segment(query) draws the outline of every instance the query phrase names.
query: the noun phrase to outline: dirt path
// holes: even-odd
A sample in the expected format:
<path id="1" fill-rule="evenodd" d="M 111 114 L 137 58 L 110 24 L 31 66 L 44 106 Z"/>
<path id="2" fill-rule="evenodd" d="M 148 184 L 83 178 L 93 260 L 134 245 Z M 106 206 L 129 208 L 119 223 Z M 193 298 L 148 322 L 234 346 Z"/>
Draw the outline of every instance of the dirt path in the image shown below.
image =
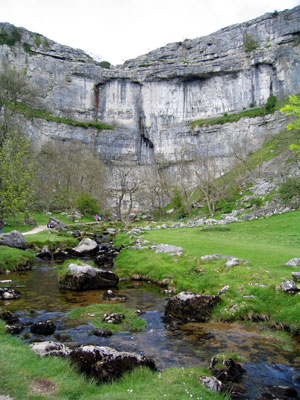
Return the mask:
<path id="1" fill-rule="evenodd" d="M 23 235 L 33 234 L 38 233 L 47 229 L 47 226 L 45 225 L 41 225 L 39 226 L 38 226 L 31 230 L 27 232 L 24 232 Z"/>

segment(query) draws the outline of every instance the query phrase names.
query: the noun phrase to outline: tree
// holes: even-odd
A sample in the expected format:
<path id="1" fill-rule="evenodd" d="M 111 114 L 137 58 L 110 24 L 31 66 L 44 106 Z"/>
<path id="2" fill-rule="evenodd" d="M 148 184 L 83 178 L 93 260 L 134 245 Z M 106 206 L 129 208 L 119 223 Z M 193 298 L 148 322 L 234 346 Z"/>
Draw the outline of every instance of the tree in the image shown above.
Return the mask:
<path id="1" fill-rule="evenodd" d="M 88 193 L 97 200 L 98 204 L 103 205 L 105 200 L 104 185 L 105 170 L 104 165 L 91 148 L 78 141 L 73 140 L 66 142 L 58 140 L 51 142 L 46 142 L 40 149 L 36 157 L 36 168 L 38 177 L 37 184 L 37 193 L 40 200 L 40 207 L 48 209 L 61 209 L 74 207 L 76 199 L 81 193 Z"/>
<path id="2" fill-rule="evenodd" d="M 35 181 L 31 147 L 29 141 L 22 133 L 21 127 L 18 125 L 16 116 L 18 103 L 30 103 L 33 99 L 33 92 L 24 75 L 9 66 L 8 62 L 3 62 L 0 74 L 0 211 L 2 215 L 13 214 L 16 220 L 16 214 L 21 211 L 27 211 L 32 205 Z"/>
<path id="3" fill-rule="evenodd" d="M 289 104 L 286 105 L 280 109 L 280 111 L 286 113 L 286 115 L 292 115 L 296 117 L 296 120 L 287 124 L 287 129 L 290 130 L 294 129 L 299 130 L 300 130 L 300 99 L 295 95 L 289 97 Z M 288 147 L 292 150 L 296 150 L 299 156 L 300 154 L 300 145 L 296 144 L 292 144 Z"/>
<path id="4" fill-rule="evenodd" d="M 19 130 L 16 127 L 14 130 L 10 130 L 9 134 L 4 141 L 0 150 L 0 208 L 2 216 L 12 214 L 16 218 L 17 213 L 21 211 L 28 211 L 32 205 L 33 197 L 35 188 L 34 169 L 30 146 L 28 139 L 21 134 Z"/>
<path id="5" fill-rule="evenodd" d="M 115 168 L 115 186 L 114 195 L 116 202 L 116 209 L 118 217 L 122 220 L 122 217 L 124 213 L 128 215 L 131 213 L 133 207 L 134 195 L 138 190 L 140 186 L 140 182 L 132 171 L 131 168 L 119 166 Z"/>

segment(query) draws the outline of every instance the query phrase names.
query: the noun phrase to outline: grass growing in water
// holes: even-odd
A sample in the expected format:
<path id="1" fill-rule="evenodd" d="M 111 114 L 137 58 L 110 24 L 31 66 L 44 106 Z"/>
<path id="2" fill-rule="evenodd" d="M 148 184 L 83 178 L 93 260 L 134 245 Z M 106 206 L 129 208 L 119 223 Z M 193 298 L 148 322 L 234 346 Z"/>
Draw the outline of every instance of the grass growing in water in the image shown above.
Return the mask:
<path id="1" fill-rule="evenodd" d="M 68 314 L 68 318 L 70 319 L 79 321 L 79 323 L 88 323 L 92 324 L 95 328 L 108 329 L 114 332 L 139 332 L 145 330 L 146 323 L 144 320 L 139 318 L 134 310 L 127 308 L 123 305 L 117 304 L 94 304 L 87 306 L 78 308 L 73 310 Z M 112 313 L 124 314 L 125 318 L 121 324 L 109 324 L 102 321 L 104 314 L 110 314 Z"/>

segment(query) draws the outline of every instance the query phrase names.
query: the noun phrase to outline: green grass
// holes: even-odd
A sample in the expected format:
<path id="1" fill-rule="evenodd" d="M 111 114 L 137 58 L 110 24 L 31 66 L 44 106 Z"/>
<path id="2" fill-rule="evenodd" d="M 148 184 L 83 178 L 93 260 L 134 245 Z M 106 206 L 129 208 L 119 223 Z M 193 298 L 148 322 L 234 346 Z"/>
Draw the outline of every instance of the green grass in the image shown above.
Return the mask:
<path id="1" fill-rule="evenodd" d="M 73 236 L 69 234 L 64 232 L 59 232 L 46 230 L 41 232 L 33 234 L 29 234 L 25 236 L 26 242 L 28 247 L 37 247 L 41 250 L 46 244 L 49 248 L 49 250 L 54 250 L 58 248 L 58 247 L 62 249 L 76 247 L 79 241 L 73 237 Z"/>
<path id="2" fill-rule="evenodd" d="M 151 231 L 144 234 L 144 238 L 156 243 L 166 243 L 183 247 L 185 253 L 180 257 L 171 257 L 166 254 L 157 254 L 152 250 L 137 250 L 131 249 L 123 250 L 116 259 L 116 273 L 123 277 L 129 277 L 136 274 L 158 281 L 167 277 L 177 292 L 184 290 L 190 290 L 196 293 L 215 294 L 224 286 L 228 284 L 230 288 L 222 298 L 222 302 L 214 309 L 213 318 L 217 320 L 224 320 L 255 319 L 256 314 L 281 326 L 289 325 L 292 330 L 300 329 L 300 296 L 291 296 L 275 289 L 282 282 L 283 278 L 291 279 L 292 267 L 283 266 L 289 259 L 300 256 L 300 210 L 262 220 L 255 220 L 246 222 L 232 223 L 229 230 L 219 230 L 203 231 L 201 227 L 195 228 L 168 229 Z M 249 264 L 226 268 L 222 260 L 215 262 L 201 262 L 200 256 L 216 253 L 233 256 L 246 260 Z M 246 299 L 242 296 L 255 296 Z M 259 283 L 266 286 L 260 288 Z"/>
<path id="3" fill-rule="evenodd" d="M 68 125 L 81 127 L 86 129 L 91 127 L 100 130 L 106 129 L 107 130 L 112 130 L 115 128 L 112 126 L 107 124 L 96 122 L 88 122 L 78 121 L 68 118 L 64 118 L 52 115 L 52 114 L 45 110 L 32 108 L 22 103 L 18 104 L 15 104 L 12 106 L 16 112 L 23 114 L 27 118 L 32 118 L 34 117 L 43 119 L 49 121 L 53 121 L 59 123 L 67 124 Z"/>
<path id="4" fill-rule="evenodd" d="M 18 270 L 18 268 L 21 268 L 26 265 L 30 264 L 33 260 L 35 256 L 34 252 L 30 250 L 26 250 L 26 251 L 19 249 L 12 248 L 5 246 L 0 246 L 0 270 Z"/>
<path id="5" fill-rule="evenodd" d="M 78 321 L 80 323 L 87 323 L 92 324 L 95 328 L 108 329 L 114 332 L 139 332 L 145 330 L 146 323 L 143 319 L 139 318 L 134 310 L 128 308 L 123 305 L 117 304 L 94 304 L 78 308 L 73 310 L 68 314 L 68 318 L 74 320 Z M 125 315 L 125 318 L 121 324 L 109 324 L 102 321 L 104 314 L 110 314 L 112 313 L 116 313 Z"/>
<path id="6" fill-rule="evenodd" d="M 87 379 L 81 374 L 77 373 L 68 360 L 55 357 L 47 357 L 41 358 L 31 351 L 28 346 L 15 337 L 4 333 L 5 328 L 4 323 L 0 320 L 0 383 L 1 393 L 12 396 L 16 400 L 48 400 L 98 400 L 160 400 L 165 398 L 169 400 L 181 400 L 188 397 L 186 390 L 193 395 L 193 399 L 212 400 L 219 400 L 224 399 L 223 395 L 211 393 L 199 383 L 199 376 L 209 374 L 206 370 L 194 368 L 177 368 L 167 369 L 159 373 L 151 371 L 146 368 L 137 368 L 132 373 L 124 375 L 121 379 L 109 384 L 97 385 L 94 381 Z M 56 391 L 52 394 L 43 394 L 33 393 L 33 383 L 42 378 L 56 385 Z"/>
<path id="7" fill-rule="evenodd" d="M 289 102 L 289 99 L 282 99 L 284 100 L 277 101 L 276 105 L 272 111 L 267 111 L 265 106 L 254 108 L 248 109 L 243 111 L 230 114 L 225 113 L 224 116 L 218 117 L 217 118 L 201 119 L 189 122 L 192 127 L 198 126 L 211 125 L 222 124 L 230 122 L 236 122 L 245 117 L 254 118 L 272 113 L 279 110 L 286 104 Z"/>

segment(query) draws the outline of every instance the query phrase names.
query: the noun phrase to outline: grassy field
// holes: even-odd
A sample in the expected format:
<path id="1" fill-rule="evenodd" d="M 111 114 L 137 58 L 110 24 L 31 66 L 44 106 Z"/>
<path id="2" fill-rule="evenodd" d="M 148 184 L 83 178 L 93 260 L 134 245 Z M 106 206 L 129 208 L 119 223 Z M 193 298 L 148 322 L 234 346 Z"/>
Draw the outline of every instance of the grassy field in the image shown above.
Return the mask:
<path id="1" fill-rule="evenodd" d="M 139 274 L 157 281 L 168 278 L 175 291 L 189 290 L 196 293 L 215 294 L 225 285 L 229 285 L 230 289 L 223 295 L 221 304 L 214 309 L 213 318 L 219 320 L 255 319 L 259 314 L 259 319 L 269 320 L 271 324 L 281 327 L 288 325 L 293 332 L 300 329 L 300 295 L 291 296 L 275 288 L 285 279 L 292 279 L 291 272 L 297 270 L 297 267 L 289 267 L 282 265 L 292 258 L 300 256 L 300 210 L 266 219 L 228 224 L 226 230 L 212 229 L 208 231 L 200 227 L 195 228 L 165 229 L 151 231 L 144 234 L 144 238 L 153 243 L 165 243 L 180 246 L 184 249 L 182 256 L 171 257 L 167 254 L 156 253 L 152 250 L 141 250 L 129 249 L 121 252 L 116 261 L 116 272 L 122 277 L 129 277 L 135 274 Z M 228 269 L 222 260 L 215 262 L 202 262 L 199 257 L 216 253 L 237 257 L 248 262 Z"/>
<path id="2" fill-rule="evenodd" d="M 4 333 L 4 323 L 0 320 L 0 394 L 6 394 L 11 396 L 15 399 L 30 400 L 48 399 L 55 400 L 94 400 L 98 399 L 105 400 L 179 400 L 190 398 L 200 400 L 219 400 L 224 399 L 223 395 L 212 393 L 205 389 L 199 382 L 199 376 L 204 375 L 209 375 L 208 370 L 192 368 L 174 368 L 159 372 L 153 372 L 148 369 L 137 368 L 132 374 L 127 374 L 121 379 L 110 384 L 97 385 L 94 381 L 87 379 L 76 371 L 67 360 L 54 357 L 39 357 L 17 338 Z M 36 391 L 42 383 L 44 388 L 44 393 Z"/>

